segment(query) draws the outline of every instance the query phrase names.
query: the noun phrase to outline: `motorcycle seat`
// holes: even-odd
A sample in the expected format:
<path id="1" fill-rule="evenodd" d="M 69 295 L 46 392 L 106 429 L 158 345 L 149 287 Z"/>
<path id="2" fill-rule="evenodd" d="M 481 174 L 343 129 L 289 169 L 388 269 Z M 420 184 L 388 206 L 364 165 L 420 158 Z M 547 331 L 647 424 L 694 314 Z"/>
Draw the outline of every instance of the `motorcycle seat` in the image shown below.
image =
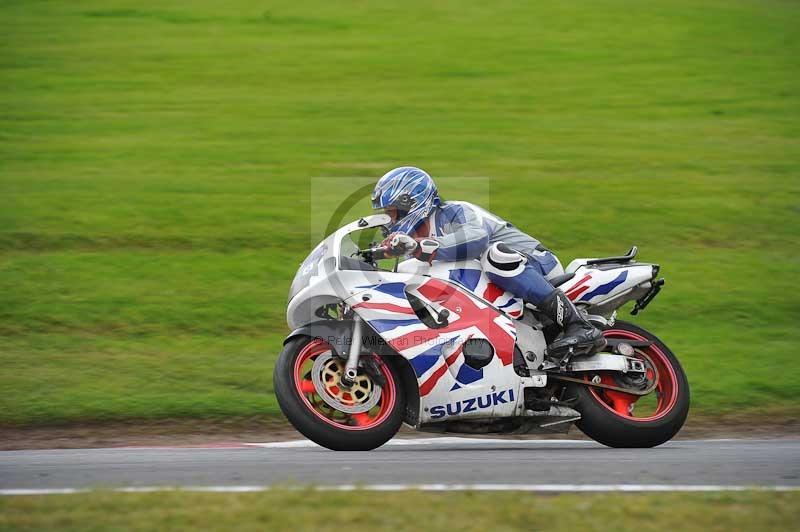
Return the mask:
<path id="1" fill-rule="evenodd" d="M 626 254 L 621 256 L 617 256 L 591 259 L 585 262 L 587 265 L 591 265 L 613 263 L 624 263 L 632 261 L 636 256 L 638 252 L 637 246 L 632 246 Z"/>

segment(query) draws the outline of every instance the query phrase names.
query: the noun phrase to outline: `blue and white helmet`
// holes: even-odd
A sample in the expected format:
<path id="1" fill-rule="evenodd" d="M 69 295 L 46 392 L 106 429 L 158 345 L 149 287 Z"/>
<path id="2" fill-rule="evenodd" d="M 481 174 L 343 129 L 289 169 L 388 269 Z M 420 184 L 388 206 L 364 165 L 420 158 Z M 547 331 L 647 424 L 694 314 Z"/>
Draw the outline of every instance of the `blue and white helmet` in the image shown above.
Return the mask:
<path id="1" fill-rule="evenodd" d="M 394 207 L 398 209 L 398 217 L 394 224 L 388 228 L 390 233 L 397 232 L 412 234 L 440 202 L 436 185 L 428 173 L 416 167 L 400 167 L 389 171 L 378 180 L 371 197 L 373 209 L 383 209 Z"/>

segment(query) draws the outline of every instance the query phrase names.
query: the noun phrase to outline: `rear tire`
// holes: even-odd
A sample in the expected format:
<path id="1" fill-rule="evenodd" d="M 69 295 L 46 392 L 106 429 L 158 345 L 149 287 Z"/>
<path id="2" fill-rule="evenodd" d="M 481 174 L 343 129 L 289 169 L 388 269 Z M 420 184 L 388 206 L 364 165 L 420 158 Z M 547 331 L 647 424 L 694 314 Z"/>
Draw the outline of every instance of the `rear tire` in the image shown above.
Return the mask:
<path id="1" fill-rule="evenodd" d="M 281 410 L 293 426 L 302 434 L 316 443 L 331 450 L 352 451 L 372 450 L 382 445 L 397 433 L 403 421 L 405 409 L 405 395 L 399 372 L 390 364 L 386 363 L 376 355 L 367 355 L 375 358 L 375 364 L 386 383 L 381 389 L 380 400 L 371 411 L 352 415 L 333 409 L 322 400 L 312 381 L 306 378 L 308 365 L 318 357 L 331 351 L 329 345 L 320 340 L 305 336 L 299 336 L 291 339 L 286 343 L 278 358 L 274 371 L 274 388 Z M 359 369 L 359 376 L 363 376 L 363 370 Z M 348 395 L 354 402 L 356 397 Z"/>
<path id="2" fill-rule="evenodd" d="M 575 408 L 583 416 L 576 424 L 581 431 L 591 438 L 607 446 L 622 448 L 640 448 L 655 447 L 673 438 L 683 426 L 690 406 L 690 394 L 688 380 L 678 360 L 668 347 L 653 334 L 631 323 L 619 321 L 603 333 L 607 338 L 625 338 L 633 340 L 645 340 L 653 342 L 653 346 L 637 349 L 637 356 L 644 354 L 660 366 L 658 388 L 653 393 L 658 393 L 658 407 L 652 415 L 642 418 L 636 418 L 631 411 L 626 414 L 614 400 L 630 401 L 634 396 L 617 392 L 607 393 L 599 389 L 573 383 L 566 387 L 564 398 L 576 398 Z"/>

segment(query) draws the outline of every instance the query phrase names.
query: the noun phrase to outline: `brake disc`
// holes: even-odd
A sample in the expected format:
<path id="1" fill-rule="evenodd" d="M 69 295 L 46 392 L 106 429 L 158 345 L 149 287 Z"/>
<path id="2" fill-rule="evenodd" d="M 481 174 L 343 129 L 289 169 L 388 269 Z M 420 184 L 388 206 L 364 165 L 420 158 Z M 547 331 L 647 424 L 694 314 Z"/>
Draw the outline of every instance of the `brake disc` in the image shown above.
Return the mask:
<path id="1" fill-rule="evenodd" d="M 355 414 L 367 412 L 377 405 L 381 396 L 381 387 L 375 384 L 369 376 L 362 373 L 357 375 L 352 386 L 345 388 L 341 385 L 341 378 L 344 368 L 344 362 L 338 357 L 329 352 L 320 355 L 316 358 L 311 370 L 311 378 L 319 397 L 329 406 L 339 411 L 349 414 Z"/>

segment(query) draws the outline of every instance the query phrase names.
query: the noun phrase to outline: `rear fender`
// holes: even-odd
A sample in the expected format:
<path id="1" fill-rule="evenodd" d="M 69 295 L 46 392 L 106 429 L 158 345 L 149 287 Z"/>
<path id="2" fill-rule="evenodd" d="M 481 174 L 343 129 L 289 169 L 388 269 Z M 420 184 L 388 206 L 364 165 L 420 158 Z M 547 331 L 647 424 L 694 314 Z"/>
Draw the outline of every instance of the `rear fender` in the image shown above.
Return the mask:
<path id="1" fill-rule="evenodd" d="M 639 299 L 650 290 L 653 280 L 658 273 L 658 265 L 640 263 L 631 264 L 609 264 L 580 266 L 575 272 L 575 276 L 560 287 L 567 297 L 577 305 L 586 305 L 590 314 L 608 316 L 615 310 L 630 301 Z"/>

